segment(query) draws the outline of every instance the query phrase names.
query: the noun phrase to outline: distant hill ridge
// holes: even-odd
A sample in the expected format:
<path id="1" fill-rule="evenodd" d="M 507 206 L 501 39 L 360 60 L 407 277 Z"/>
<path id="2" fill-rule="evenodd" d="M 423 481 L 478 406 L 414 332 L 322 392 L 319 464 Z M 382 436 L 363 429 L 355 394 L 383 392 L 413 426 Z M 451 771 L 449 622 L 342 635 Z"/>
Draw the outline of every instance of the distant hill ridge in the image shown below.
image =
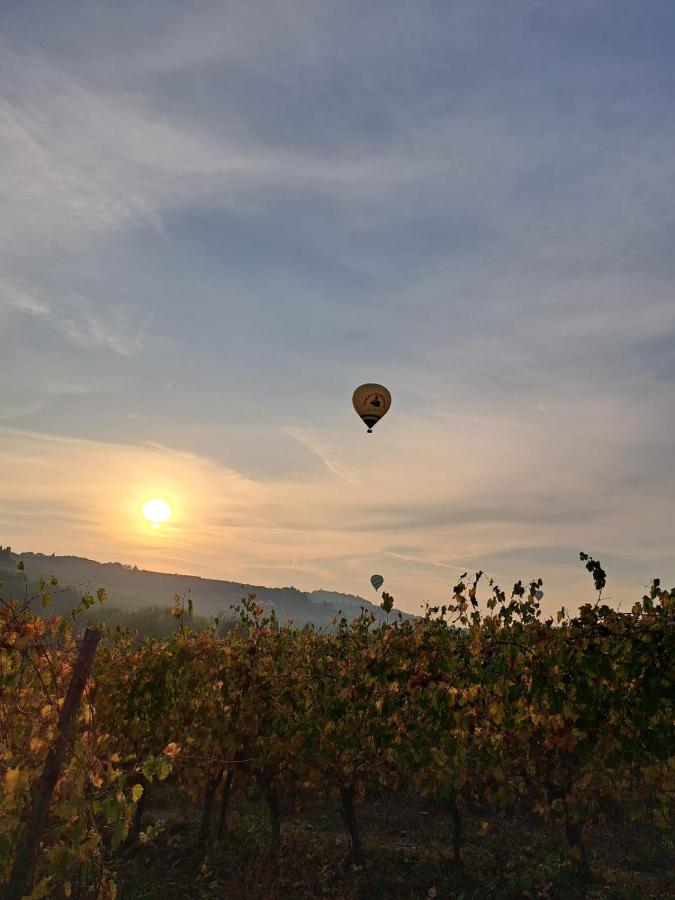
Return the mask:
<path id="1" fill-rule="evenodd" d="M 241 598 L 252 592 L 266 611 L 274 610 L 280 621 L 291 620 L 297 627 L 310 623 L 326 627 L 341 612 L 350 620 L 359 615 L 363 607 L 382 621 L 387 616 L 379 607 L 359 596 L 320 589 L 307 593 L 294 587 L 274 588 L 191 575 L 160 573 L 116 562 L 103 563 L 76 556 L 60 556 L 29 552 L 15 554 L 8 548 L 0 548 L 0 580 L 16 590 L 16 564 L 22 560 L 29 583 L 36 583 L 41 577 L 56 576 L 60 588 L 71 587 L 80 594 L 103 587 L 107 590 L 108 606 L 126 610 L 135 610 L 152 606 L 168 606 L 177 594 L 191 596 L 196 616 L 208 617 L 232 614 L 231 607 L 239 603 Z M 393 609 L 390 620 L 398 614 Z"/>

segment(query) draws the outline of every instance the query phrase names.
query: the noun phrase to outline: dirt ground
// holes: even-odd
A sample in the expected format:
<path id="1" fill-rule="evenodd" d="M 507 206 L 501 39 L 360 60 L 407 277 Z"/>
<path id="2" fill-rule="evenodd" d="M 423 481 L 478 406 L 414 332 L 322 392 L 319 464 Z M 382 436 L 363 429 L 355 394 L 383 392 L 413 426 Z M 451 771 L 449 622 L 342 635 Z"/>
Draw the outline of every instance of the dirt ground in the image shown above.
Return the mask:
<path id="1" fill-rule="evenodd" d="M 672 830 L 667 833 L 649 824 L 625 822 L 620 810 L 610 810 L 606 823 L 588 828 L 586 839 L 593 876 L 590 886 L 580 886 L 561 831 L 521 811 L 499 816 L 487 810 L 464 811 L 463 870 L 459 870 L 450 857 L 450 823 L 446 814 L 432 801 L 400 795 L 379 795 L 360 802 L 358 816 L 366 854 L 364 865 L 357 867 L 345 864 L 348 846 L 336 799 L 312 797 L 283 818 L 281 850 L 275 859 L 271 853 L 265 809 L 254 796 L 234 794 L 229 815 L 227 834 L 205 854 L 197 849 L 199 813 L 172 785 L 164 785 L 147 810 L 146 821 L 160 831 L 151 842 L 130 847 L 115 864 L 121 900 L 172 900 L 180 898 L 227 898 L 231 900 L 307 900 L 311 898 L 339 898 L 343 900 L 417 900 L 424 898 L 670 898 L 675 897 L 675 859 Z"/>

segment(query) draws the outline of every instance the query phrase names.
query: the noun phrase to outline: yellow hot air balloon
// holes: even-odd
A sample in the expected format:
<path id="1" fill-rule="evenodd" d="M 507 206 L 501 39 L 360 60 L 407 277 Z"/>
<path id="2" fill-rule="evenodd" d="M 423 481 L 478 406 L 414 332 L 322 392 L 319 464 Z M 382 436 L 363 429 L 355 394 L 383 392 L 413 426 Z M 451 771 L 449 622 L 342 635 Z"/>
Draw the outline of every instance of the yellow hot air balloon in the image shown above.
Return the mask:
<path id="1" fill-rule="evenodd" d="M 379 384 L 367 383 L 356 388 L 353 395 L 353 405 L 356 411 L 368 428 L 368 433 L 371 433 L 374 426 L 388 411 L 391 405 L 391 395 L 387 388 Z"/>

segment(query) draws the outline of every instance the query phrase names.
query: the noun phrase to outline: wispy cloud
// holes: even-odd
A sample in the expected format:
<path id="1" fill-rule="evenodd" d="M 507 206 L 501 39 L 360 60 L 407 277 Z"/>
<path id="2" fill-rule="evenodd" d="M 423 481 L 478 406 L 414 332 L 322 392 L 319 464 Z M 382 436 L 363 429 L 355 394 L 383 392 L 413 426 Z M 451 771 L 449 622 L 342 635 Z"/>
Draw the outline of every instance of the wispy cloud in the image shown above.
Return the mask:
<path id="1" fill-rule="evenodd" d="M 54 316 L 56 324 L 72 343 L 85 347 L 102 347 L 124 356 L 132 355 L 143 349 L 149 328 L 146 322 L 139 323 L 137 315 L 128 310 L 120 309 L 106 310 L 98 309 L 93 305 L 89 305 L 84 298 L 76 297 L 58 311 Z"/>
<path id="2" fill-rule="evenodd" d="M 339 479 L 353 485 L 359 485 L 360 479 L 339 460 L 339 452 L 336 447 L 326 442 L 310 429 L 293 426 L 283 426 L 281 430 L 288 434 L 301 445 L 319 458 L 329 472 Z"/>
<path id="3" fill-rule="evenodd" d="M 71 296 L 51 305 L 4 280 L 0 285 L 0 307 L 6 310 L 44 319 L 49 326 L 56 329 L 75 345 L 88 348 L 104 348 L 124 356 L 132 355 L 143 348 L 148 330 L 148 323 L 139 321 L 139 316 L 130 310 L 122 308 L 102 309 L 80 296 Z"/>
<path id="4" fill-rule="evenodd" d="M 425 567 L 430 567 L 453 571 L 462 573 L 467 571 L 468 567 L 434 560 L 414 555 L 385 550 L 385 555 L 395 559 L 418 564 Z"/>
<path id="5" fill-rule="evenodd" d="M 4 307 L 6 310 L 10 310 L 34 316 L 42 316 L 49 315 L 50 309 L 48 305 L 32 296 L 27 292 L 20 289 L 5 280 L 0 280 L 0 308 Z"/>

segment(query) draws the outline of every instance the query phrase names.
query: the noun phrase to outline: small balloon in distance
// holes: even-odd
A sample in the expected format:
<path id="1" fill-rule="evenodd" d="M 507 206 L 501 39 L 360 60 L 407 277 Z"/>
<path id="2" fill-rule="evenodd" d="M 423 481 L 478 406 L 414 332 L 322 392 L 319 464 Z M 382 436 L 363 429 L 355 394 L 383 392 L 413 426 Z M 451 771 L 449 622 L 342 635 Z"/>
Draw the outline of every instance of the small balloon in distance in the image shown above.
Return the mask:
<path id="1" fill-rule="evenodd" d="M 354 392 L 352 400 L 354 408 L 367 427 L 368 433 L 372 433 L 373 428 L 388 411 L 391 405 L 391 395 L 388 389 L 382 385 L 374 383 L 368 383 L 358 386 Z"/>
<path id="2" fill-rule="evenodd" d="M 379 575 L 373 575 L 370 580 L 373 587 L 377 592 L 384 582 L 383 576 Z"/>

